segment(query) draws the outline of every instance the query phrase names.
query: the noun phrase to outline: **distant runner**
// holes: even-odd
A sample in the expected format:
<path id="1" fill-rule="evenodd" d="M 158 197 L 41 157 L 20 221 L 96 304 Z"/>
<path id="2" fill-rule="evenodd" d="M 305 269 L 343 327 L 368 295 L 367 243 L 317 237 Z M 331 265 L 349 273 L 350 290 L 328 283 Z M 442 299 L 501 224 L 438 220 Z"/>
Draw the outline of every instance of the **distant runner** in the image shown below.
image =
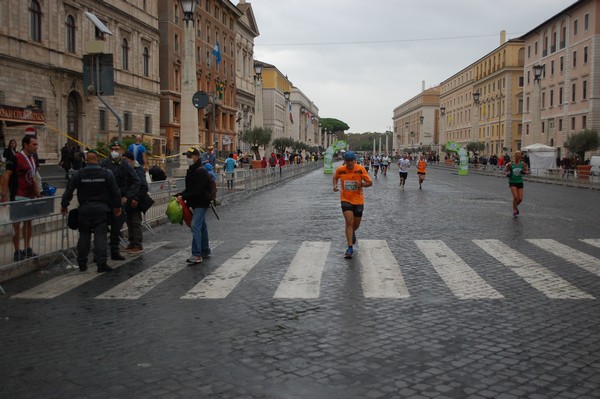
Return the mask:
<path id="1" fill-rule="evenodd" d="M 351 259 L 353 255 L 353 245 L 356 241 L 355 231 L 359 228 L 362 217 L 364 205 L 364 196 L 362 188 L 371 186 L 372 182 L 370 177 L 363 166 L 356 164 L 356 154 L 352 151 L 345 152 L 345 163 L 336 169 L 333 179 L 333 191 L 338 193 L 338 181 L 341 180 L 341 186 L 342 190 L 340 195 L 341 205 L 345 222 L 345 234 L 348 246 L 344 258 Z"/>
<path id="2" fill-rule="evenodd" d="M 520 151 L 516 151 L 514 155 L 514 160 L 506 165 L 505 171 L 509 181 L 509 185 L 513 198 L 513 217 L 516 219 L 519 214 L 518 206 L 523 200 L 523 175 L 529 174 L 528 165 L 520 159 L 523 157 Z"/>
<path id="3" fill-rule="evenodd" d="M 408 168 L 410 168 L 410 161 L 408 158 L 408 154 L 404 153 L 402 157 L 399 158 L 398 162 L 400 181 L 400 186 L 403 191 L 408 174 Z"/>
<path id="4" fill-rule="evenodd" d="M 417 162 L 417 172 L 419 179 L 419 189 L 422 189 L 422 184 L 425 179 L 427 164 L 426 160 L 424 158 L 423 154 L 421 154 L 418 161 Z"/>

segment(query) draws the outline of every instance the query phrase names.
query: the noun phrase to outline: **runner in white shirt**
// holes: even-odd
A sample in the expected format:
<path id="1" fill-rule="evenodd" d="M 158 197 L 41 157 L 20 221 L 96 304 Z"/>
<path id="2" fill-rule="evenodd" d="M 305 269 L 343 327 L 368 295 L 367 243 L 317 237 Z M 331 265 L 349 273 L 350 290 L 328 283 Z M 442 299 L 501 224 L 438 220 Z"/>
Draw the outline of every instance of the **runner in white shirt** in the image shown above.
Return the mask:
<path id="1" fill-rule="evenodd" d="M 381 162 L 382 168 L 382 172 L 384 176 L 386 176 L 389 163 L 389 159 L 390 160 L 387 154 L 383 156 Z"/>
<path id="2" fill-rule="evenodd" d="M 375 155 L 373 158 L 373 165 L 374 173 L 374 177 L 378 177 L 377 176 L 379 169 L 380 163 L 380 159 L 379 155 Z"/>
<path id="3" fill-rule="evenodd" d="M 402 157 L 398 160 L 399 173 L 400 179 L 400 186 L 403 191 L 405 183 L 408 173 L 408 168 L 410 168 L 410 161 L 408 158 L 408 154 L 404 153 Z"/>

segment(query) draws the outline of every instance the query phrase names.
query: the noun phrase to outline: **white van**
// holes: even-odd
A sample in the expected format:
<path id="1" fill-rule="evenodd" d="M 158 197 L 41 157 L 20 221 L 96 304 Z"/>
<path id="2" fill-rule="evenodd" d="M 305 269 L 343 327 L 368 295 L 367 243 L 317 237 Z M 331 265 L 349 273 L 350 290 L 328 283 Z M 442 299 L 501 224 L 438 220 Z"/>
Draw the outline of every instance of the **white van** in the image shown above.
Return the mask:
<path id="1" fill-rule="evenodd" d="M 591 170 L 591 174 L 596 176 L 599 175 L 600 175 L 600 156 L 592 156 L 590 160 L 590 165 L 592 166 Z"/>

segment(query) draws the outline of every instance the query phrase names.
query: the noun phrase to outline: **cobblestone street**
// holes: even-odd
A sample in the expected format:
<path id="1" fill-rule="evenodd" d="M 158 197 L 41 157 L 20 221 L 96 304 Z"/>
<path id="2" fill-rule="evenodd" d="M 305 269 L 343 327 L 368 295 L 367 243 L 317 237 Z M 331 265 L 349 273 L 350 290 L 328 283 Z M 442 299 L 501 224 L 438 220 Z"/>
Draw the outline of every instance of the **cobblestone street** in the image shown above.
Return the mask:
<path id="1" fill-rule="evenodd" d="M 338 194 L 332 191 L 331 176 L 316 171 L 219 208 L 220 222 L 211 214 L 208 220 L 213 256 L 199 265 L 187 266 L 192 237 L 187 227 L 176 225 L 160 225 L 153 236 L 146 232 L 145 253 L 111 265 L 119 268 L 107 274 L 62 269 L 30 274 L 2 284 L 8 295 L 0 297 L 2 354 L 0 396 L 15 398 L 500 398 L 600 398 L 600 230 L 598 226 L 598 191 L 525 181 L 525 199 L 518 219 L 512 219 L 511 198 L 506 179 L 480 175 L 459 176 L 454 172 L 430 168 L 422 190 L 418 189 L 415 167 L 411 168 L 405 191 L 399 189 L 396 165 L 365 190 L 366 204 L 354 259 L 344 260 L 343 220 Z"/>

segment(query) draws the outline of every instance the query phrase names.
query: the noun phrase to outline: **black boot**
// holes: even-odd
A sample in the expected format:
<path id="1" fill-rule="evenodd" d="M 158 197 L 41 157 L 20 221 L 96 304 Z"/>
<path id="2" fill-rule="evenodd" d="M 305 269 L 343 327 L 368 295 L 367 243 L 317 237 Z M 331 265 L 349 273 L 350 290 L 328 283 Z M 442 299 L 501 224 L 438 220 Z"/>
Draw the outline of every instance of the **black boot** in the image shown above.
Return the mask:
<path id="1" fill-rule="evenodd" d="M 109 272 L 113 270 L 113 269 L 106 264 L 101 264 L 103 265 L 98 265 L 97 272 L 100 273 L 105 272 Z"/>
<path id="2" fill-rule="evenodd" d="M 118 251 L 116 251 L 111 253 L 111 259 L 114 260 L 125 260 L 125 257 Z"/>

